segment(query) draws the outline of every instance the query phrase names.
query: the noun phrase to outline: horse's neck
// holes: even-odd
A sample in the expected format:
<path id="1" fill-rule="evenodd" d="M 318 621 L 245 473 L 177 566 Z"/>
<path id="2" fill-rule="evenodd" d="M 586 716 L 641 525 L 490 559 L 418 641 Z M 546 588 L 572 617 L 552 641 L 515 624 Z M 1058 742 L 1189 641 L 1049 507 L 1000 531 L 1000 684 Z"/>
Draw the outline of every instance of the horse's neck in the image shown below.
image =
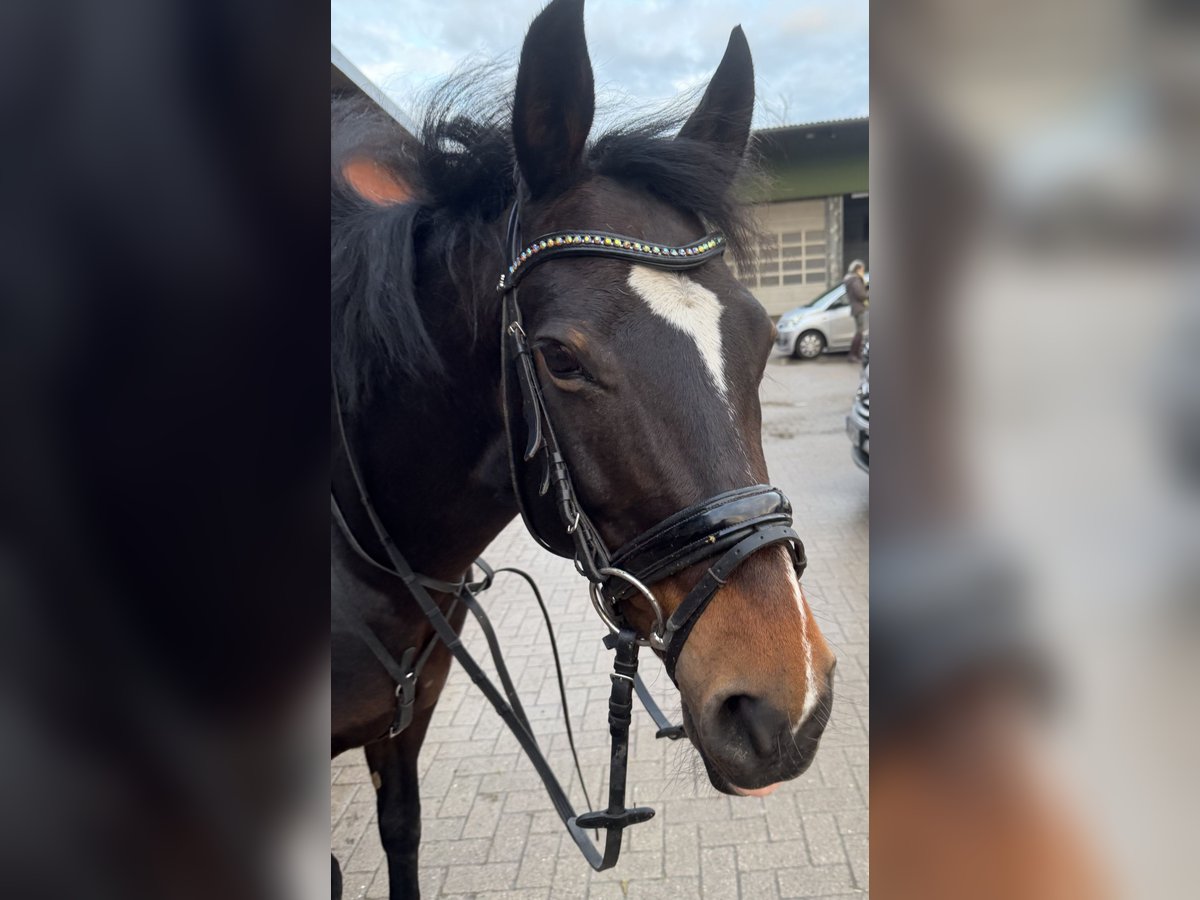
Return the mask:
<path id="1" fill-rule="evenodd" d="M 444 319 L 446 308 L 464 308 L 444 285 L 434 285 L 420 295 L 427 303 L 439 305 L 442 315 L 434 313 L 428 318 L 447 369 L 443 380 L 427 384 L 398 384 L 377 392 L 379 398 L 351 428 L 355 451 L 380 516 L 399 549 L 418 572 L 448 580 L 456 579 L 516 514 L 499 403 L 499 323 L 478 323 L 478 335 L 472 336 L 471 323 Z M 371 550 L 381 550 L 358 502 L 353 503 L 357 516 L 346 513 L 357 535 L 365 534 Z"/>

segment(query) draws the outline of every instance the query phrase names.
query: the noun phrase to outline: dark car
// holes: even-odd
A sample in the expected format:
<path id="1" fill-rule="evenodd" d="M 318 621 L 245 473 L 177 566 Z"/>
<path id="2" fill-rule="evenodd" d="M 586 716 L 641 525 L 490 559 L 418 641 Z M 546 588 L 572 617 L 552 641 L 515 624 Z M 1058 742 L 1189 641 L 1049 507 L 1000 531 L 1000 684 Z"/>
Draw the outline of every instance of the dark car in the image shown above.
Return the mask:
<path id="1" fill-rule="evenodd" d="M 860 384 L 858 388 L 852 408 L 846 419 L 847 432 L 852 443 L 852 459 L 864 472 L 869 472 L 869 435 L 870 413 L 869 380 L 869 344 L 863 349 L 863 363 Z"/>

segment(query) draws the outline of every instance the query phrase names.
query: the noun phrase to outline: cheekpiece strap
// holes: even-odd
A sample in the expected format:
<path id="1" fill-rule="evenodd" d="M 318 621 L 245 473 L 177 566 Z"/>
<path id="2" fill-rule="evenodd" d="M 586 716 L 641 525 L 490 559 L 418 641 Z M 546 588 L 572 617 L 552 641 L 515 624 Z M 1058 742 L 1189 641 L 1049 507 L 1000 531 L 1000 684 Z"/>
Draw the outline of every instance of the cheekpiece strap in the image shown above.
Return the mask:
<path id="1" fill-rule="evenodd" d="M 497 289 L 501 294 L 512 290 L 526 273 L 540 262 L 557 257 L 593 256 L 620 259 L 666 269 L 690 269 L 724 253 L 727 243 L 723 235 L 715 233 L 689 244 L 676 246 L 648 242 L 623 235 L 593 231 L 554 232 L 541 236 L 516 255 L 500 278 Z"/>

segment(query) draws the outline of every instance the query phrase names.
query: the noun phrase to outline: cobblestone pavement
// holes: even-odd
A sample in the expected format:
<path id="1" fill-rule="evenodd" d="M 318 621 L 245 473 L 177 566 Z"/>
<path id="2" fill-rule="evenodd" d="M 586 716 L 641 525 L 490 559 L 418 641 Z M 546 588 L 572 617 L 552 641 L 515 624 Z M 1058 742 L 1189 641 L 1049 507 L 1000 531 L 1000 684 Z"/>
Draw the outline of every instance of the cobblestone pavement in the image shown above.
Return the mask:
<path id="1" fill-rule="evenodd" d="M 635 705 L 629 772 L 630 802 L 656 808 L 652 821 L 630 828 L 616 869 L 594 874 L 563 829 L 530 763 L 462 671 L 454 668 L 429 730 L 420 761 L 423 816 L 421 875 L 423 897 L 523 900 L 694 898 L 709 900 L 865 896 L 868 888 L 868 691 L 868 478 L 852 464 L 843 422 L 857 384 L 858 367 L 835 355 L 804 363 L 772 358 L 763 386 L 764 444 L 772 480 L 789 495 L 810 562 L 803 583 L 814 613 L 839 657 L 834 713 L 811 770 L 767 798 L 730 798 L 713 791 L 689 742 L 656 741 L 651 720 Z M 593 800 L 605 797 L 609 738 L 606 719 L 611 655 L 599 643 L 604 630 L 572 565 L 537 548 L 517 521 L 502 533 L 485 555 L 492 564 L 526 567 L 541 585 L 556 629 L 585 777 Z M 526 709 L 560 779 L 572 772 L 549 647 L 534 599 L 518 578 L 502 575 L 485 600 Z M 360 751 L 341 755 L 331 766 L 331 842 L 343 868 L 346 898 L 387 898 L 386 868 L 375 826 L 374 793 Z M 648 652 L 642 673 L 667 713 L 679 711 L 674 688 Z M 487 655 L 479 629 L 468 625 L 466 642 L 478 659 Z M 577 778 L 568 787 L 577 809 L 583 804 Z"/>

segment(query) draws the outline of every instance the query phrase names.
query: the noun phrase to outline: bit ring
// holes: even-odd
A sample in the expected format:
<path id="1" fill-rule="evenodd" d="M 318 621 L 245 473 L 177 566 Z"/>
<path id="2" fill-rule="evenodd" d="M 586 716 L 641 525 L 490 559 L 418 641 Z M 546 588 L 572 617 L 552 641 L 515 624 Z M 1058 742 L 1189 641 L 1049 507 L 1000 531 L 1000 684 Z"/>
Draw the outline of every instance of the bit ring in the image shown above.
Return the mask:
<path id="1" fill-rule="evenodd" d="M 605 567 L 598 570 L 599 574 L 621 579 L 638 591 L 649 603 L 655 616 L 655 624 L 648 637 L 638 639 L 638 643 L 659 651 L 665 651 L 665 622 L 661 605 L 648 587 L 628 572 L 617 568 Z M 609 600 L 603 594 L 599 584 L 592 583 L 589 587 L 594 608 L 608 627 L 614 632 L 620 630 L 618 622 L 619 616 Z"/>

